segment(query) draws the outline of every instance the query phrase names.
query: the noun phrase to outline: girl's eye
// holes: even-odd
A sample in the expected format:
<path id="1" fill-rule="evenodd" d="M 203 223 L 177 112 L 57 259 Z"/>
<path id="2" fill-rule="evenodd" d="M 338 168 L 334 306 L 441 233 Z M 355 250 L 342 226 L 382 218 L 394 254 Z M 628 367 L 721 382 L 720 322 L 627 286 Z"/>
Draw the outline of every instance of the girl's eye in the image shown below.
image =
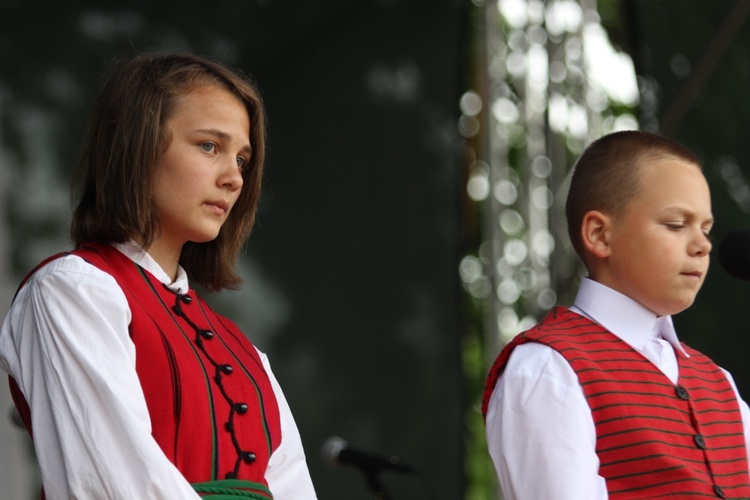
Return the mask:
<path id="1" fill-rule="evenodd" d="M 243 157 L 237 157 L 236 159 L 237 165 L 239 168 L 243 168 L 244 167 L 246 163 L 246 159 Z"/>
<path id="2" fill-rule="evenodd" d="M 215 149 L 215 144 L 211 143 L 202 143 L 201 146 L 202 149 L 207 152 L 213 152 Z"/>

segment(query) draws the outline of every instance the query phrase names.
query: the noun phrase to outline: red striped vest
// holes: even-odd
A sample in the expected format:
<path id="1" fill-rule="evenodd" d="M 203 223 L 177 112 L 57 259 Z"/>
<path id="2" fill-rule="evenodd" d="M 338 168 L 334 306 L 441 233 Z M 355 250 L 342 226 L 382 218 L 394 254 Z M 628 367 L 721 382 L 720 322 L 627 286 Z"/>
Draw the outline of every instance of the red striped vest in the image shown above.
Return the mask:
<path id="1" fill-rule="evenodd" d="M 556 308 L 537 326 L 519 335 L 502 350 L 491 369 L 485 387 L 482 408 L 484 416 L 496 382 L 515 347 L 530 341 L 542 343 L 556 350 L 568 361 L 577 374 L 594 418 L 597 436 L 596 451 L 600 461 L 599 474 L 605 478 L 610 498 L 626 500 L 669 497 L 682 499 L 701 498 L 750 498 L 750 482 L 741 414 L 733 389 L 721 370 L 709 358 L 683 345 L 690 358 L 678 352 L 679 378 L 676 387 L 653 364 L 623 341 L 599 325 L 565 308 Z"/>
<path id="2" fill-rule="evenodd" d="M 152 435 L 166 455 L 198 492 L 207 498 L 223 498 L 224 493 L 236 498 L 271 499 L 264 473 L 272 452 L 279 446 L 281 438 L 279 409 L 269 378 L 254 347 L 234 323 L 216 313 L 192 289 L 185 295 L 177 295 L 153 276 L 110 245 L 87 244 L 72 252 L 103 271 L 113 276 L 125 294 L 132 314 L 129 330 L 136 349 L 136 369 L 145 397 L 152 425 Z M 10 386 L 19 411 L 31 433 L 28 406 L 13 379 Z"/>

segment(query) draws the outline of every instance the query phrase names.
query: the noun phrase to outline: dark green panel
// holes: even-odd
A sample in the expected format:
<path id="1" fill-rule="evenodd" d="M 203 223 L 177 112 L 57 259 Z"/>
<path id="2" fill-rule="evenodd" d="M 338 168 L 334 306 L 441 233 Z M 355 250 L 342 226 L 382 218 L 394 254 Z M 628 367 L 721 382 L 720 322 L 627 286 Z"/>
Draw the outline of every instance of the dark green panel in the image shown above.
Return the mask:
<path id="1" fill-rule="evenodd" d="M 461 242 L 460 198 L 461 194 L 460 141 L 455 128 L 462 85 L 465 4 L 457 1 L 221 1 L 201 5 L 175 1 L 102 3 L 79 1 L 63 3 L 0 0 L 0 107 L 3 142 L 12 184 L 7 200 L 12 233 L 14 269 L 20 275 L 40 257 L 65 245 L 68 219 L 65 181 L 76 159 L 87 108 L 100 73 L 111 57 L 145 49 L 190 51 L 215 57 L 254 76 L 262 89 L 269 115 L 269 161 L 258 225 L 248 245 L 242 270 L 248 281 L 244 290 L 213 301 L 238 321 L 269 357 L 294 411 L 320 499 L 370 498 L 361 476 L 354 468 L 330 469 L 319 461 L 319 447 L 330 435 L 341 435 L 353 445 L 374 452 L 399 454 L 405 460 L 420 465 L 447 500 L 463 496 L 462 415 L 458 264 Z M 387 475 L 383 479 L 400 499 L 429 498 L 416 477 Z M 32 172 L 48 169 L 57 176 L 40 183 Z M 41 191 L 40 201 L 30 210 L 31 190 Z"/>
<path id="2" fill-rule="evenodd" d="M 683 118 L 667 133 L 687 145 L 701 157 L 712 194 L 715 220 L 714 241 L 718 242 L 729 231 L 737 227 L 750 225 L 750 192 L 746 189 L 750 178 L 750 142 L 747 137 L 750 126 L 750 59 L 747 54 L 750 42 L 750 18 L 740 18 L 736 9 L 741 2 L 722 0 L 707 2 L 699 0 L 639 0 L 632 2 L 620 1 L 622 7 L 633 8 L 629 26 L 632 36 L 632 49 L 640 74 L 655 85 L 656 107 L 643 110 L 645 115 L 654 115 L 657 121 L 645 120 L 645 126 L 664 125 L 665 118 L 687 85 L 696 90 L 680 109 Z M 750 351 L 750 317 L 747 312 L 750 295 L 750 284 L 732 279 L 720 267 L 714 253 L 712 268 L 694 306 L 675 318 L 678 331 L 687 343 L 703 351 L 732 373 L 745 399 L 750 399 L 750 365 L 746 362 Z M 738 21 L 736 31 L 732 32 L 727 24 L 728 19 Z M 702 72 L 702 78 L 696 78 L 696 72 Z M 703 61 L 705 53 L 712 54 Z"/>

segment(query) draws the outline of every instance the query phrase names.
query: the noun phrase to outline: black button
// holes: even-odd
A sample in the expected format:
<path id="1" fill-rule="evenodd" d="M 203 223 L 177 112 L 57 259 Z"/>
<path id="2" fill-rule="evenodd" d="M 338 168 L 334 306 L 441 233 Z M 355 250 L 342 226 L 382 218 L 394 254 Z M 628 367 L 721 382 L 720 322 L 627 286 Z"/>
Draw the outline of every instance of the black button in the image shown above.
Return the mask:
<path id="1" fill-rule="evenodd" d="M 688 400 L 690 397 L 688 392 L 684 387 L 680 386 L 679 385 L 676 389 L 676 393 L 679 398 L 684 400 Z"/>
<path id="2" fill-rule="evenodd" d="M 233 370 L 232 366 L 228 364 L 225 364 L 221 366 L 221 371 L 226 374 L 230 374 L 234 371 Z"/>
<path id="3" fill-rule="evenodd" d="M 235 409 L 239 414 L 243 414 L 247 412 L 248 410 L 248 405 L 244 403 L 238 403 L 236 404 L 235 405 Z"/>
<path id="4" fill-rule="evenodd" d="M 186 304 L 190 304 L 192 302 L 192 298 L 188 295 L 186 294 L 184 295 L 179 295 L 180 300 L 184 303 Z"/>
<path id="5" fill-rule="evenodd" d="M 225 475 L 225 479 L 236 479 L 237 475 L 233 472 L 230 472 Z"/>
<path id="6" fill-rule="evenodd" d="M 701 448 L 705 448 L 706 446 L 705 440 L 703 436 L 699 434 L 696 434 L 694 438 L 696 445 Z"/>
<path id="7" fill-rule="evenodd" d="M 723 491 L 719 486 L 715 485 L 714 488 L 715 493 L 716 493 L 719 498 L 725 498 L 725 495 Z"/>
<path id="8" fill-rule="evenodd" d="M 243 460 L 247 463 L 251 463 L 255 461 L 256 459 L 256 455 L 252 452 L 242 452 L 241 456 Z"/>
<path id="9" fill-rule="evenodd" d="M 205 339 L 209 340 L 213 338 L 214 334 L 211 330 L 207 330 L 203 329 L 204 330 L 200 330 L 200 335 Z"/>

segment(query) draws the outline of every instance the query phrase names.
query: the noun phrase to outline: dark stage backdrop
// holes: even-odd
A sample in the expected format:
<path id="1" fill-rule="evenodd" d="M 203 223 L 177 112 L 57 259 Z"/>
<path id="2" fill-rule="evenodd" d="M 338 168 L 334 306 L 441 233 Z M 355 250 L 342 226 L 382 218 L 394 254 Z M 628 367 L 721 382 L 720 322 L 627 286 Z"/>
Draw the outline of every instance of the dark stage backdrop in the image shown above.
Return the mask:
<path id="1" fill-rule="evenodd" d="M 750 144 L 747 138 L 750 127 L 750 62 L 747 51 L 750 41 L 750 3 L 743 0 L 721 0 L 712 2 L 672 0 L 620 0 L 620 19 L 612 17 L 613 35 L 633 56 L 641 89 L 641 123 L 644 128 L 673 137 L 685 144 L 700 156 L 712 195 L 713 212 L 716 222 L 712 232 L 716 244 L 730 231 L 738 227 L 750 226 Z M 694 305 L 674 318 L 682 340 L 705 353 L 732 373 L 745 400 L 750 399 L 750 365 L 747 360 L 750 353 L 750 317 L 747 313 L 750 296 L 750 283 L 736 280 L 721 269 L 714 249 L 711 269 Z"/>
<path id="2" fill-rule="evenodd" d="M 321 500 L 369 498 L 362 475 L 352 468 L 330 469 L 319 460 L 320 446 L 328 436 L 340 435 L 354 446 L 379 453 L 395 454 L 422 467 L 445 500 L 463 497 L 462 414 L 458 264 L 462 247 L 461 197 L 463 192 L 460 138 L 457 134 L 458 100 L 463 89 L 466 2 L 443 0 L 218 1 L 198 4 L 172 0 L 156 2 L 30 2 L 0 0 L 0 105 L 4 159 L 5 212 L 10 229 L 12 271 L 17 279 L 45 254 L 65 248 L 68 222 L 67 177 L 77 158 L 85 115 L 100 73 L 111 58 L 141 50 L 183 50 L 211 56 L 252 75 L 262 88 L 269 115 L 269 160 L 258 224 L 242 259 L 243 290 L 212 298 L 217 307 L 235 319 L 269 357 L 296 417 Z M 384 475 L 383 479 L 397 499 L 428 498 L 418 480 L 408 476 Z"/>

